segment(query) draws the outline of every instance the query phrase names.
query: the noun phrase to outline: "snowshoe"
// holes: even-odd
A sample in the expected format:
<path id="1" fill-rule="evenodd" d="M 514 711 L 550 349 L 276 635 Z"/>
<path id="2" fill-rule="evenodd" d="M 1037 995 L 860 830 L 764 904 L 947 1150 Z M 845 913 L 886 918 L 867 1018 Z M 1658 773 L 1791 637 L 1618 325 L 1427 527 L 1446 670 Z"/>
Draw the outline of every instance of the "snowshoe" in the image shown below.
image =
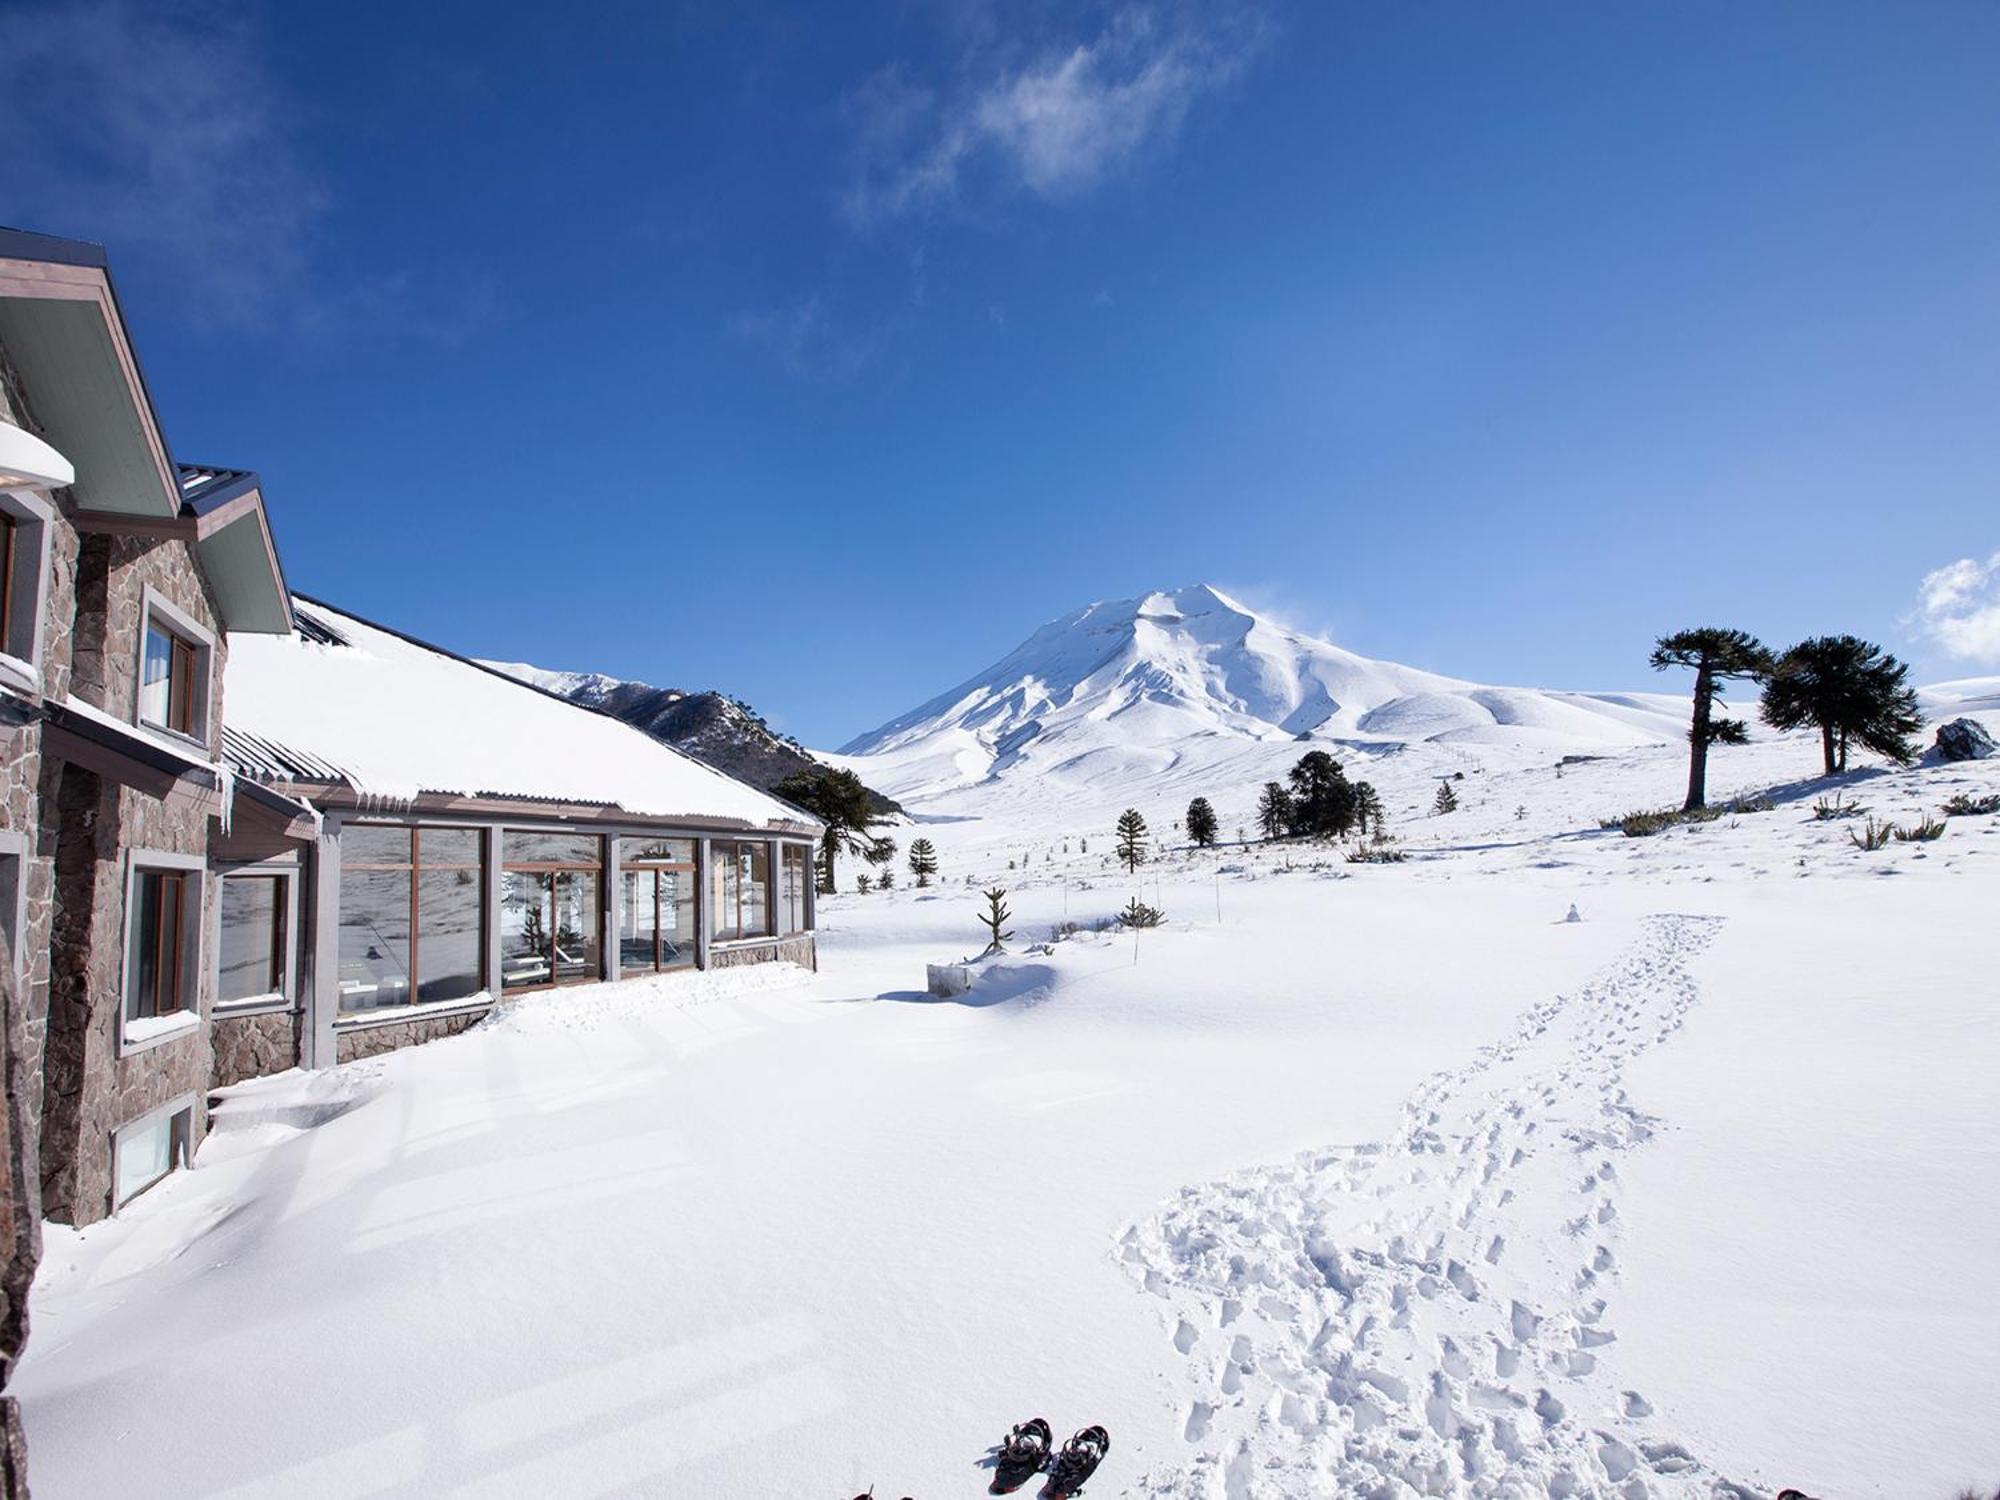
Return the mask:
<path id="1" fill-rule="evenodd" d="M 1052 1431 L 1044 1419 L 1037 1417 L 1014 1427 L 999 1448 L 993 1477 L 988 1494 L 1008 1494 L 1019 1488 L 1043 1468 L 1049 1458 L 1053 1444 Z"/>
<path id="2" fill-rule="evenodd" d="M 1044 1491 L 1045 1500 L 1068 1500 L 1080 1493 L 1085 1483 L 1095 1472 L 1110 1447 L 1108 1434 L 1102 1426 L 1093 1425 L 1080 1431 L 1071 1438 L 1056 1459 L 1049 1481 Z"/>

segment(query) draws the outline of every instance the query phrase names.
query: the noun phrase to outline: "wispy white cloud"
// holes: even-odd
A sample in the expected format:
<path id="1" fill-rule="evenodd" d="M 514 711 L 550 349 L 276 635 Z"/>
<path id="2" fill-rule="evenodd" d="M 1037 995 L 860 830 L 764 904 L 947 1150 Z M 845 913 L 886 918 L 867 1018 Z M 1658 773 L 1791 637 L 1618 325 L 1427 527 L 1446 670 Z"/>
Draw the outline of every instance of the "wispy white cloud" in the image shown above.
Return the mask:
<path id="1" fill-rule="evenodd" d="M 1982 663 L 2000 663 L 2000 552 L 1983 561 L 1965 557 L 1927 573 L 1919 586 L 1916 610 L 1905 620 L 1955 658 Z"/>
<path id="2" fill-rule="evenodd" d="M 855 378 L 878 363 L 915 316 L 915 302 L 873 318 L 835 320 L 824 298 L 814 293 L 777 306 L 742 311 L 729 321 L 728 332 L 739 341 L 766 351 L 790 376 L 838 381 Z"/>
<path id="3" fill-rule="evenodd" d="M 1051 200 L 1080 196 L 1178 136 L 1192 107 L 1238 78 L 1260 48 L 1266 31 L 1260 12 L 1218 5 L 1168 12 L 1140 4 L 1121 9 L 1093 36 L 1059 42 L 1025 54 L 1003 47 L 986 48 L 947 86 L 913 80 L 903 68 L 888 68 L 868 80 L 848 101 L 855 136 L 854 172 L 841 202 L 845 215 L 855 227 L 872 227 L 959 201 L 975 180 Z"/>
<path id="4" fill-rule="evenodd" d="M 0 139 L 6 142 L 4 171 L 0 171 L 0 219 L 26 227 L 105 242 L 117 251 L 146 254 L 175 288 L 182 312 L 202 320 L 245 326 L 266 322 L 304 277 L 309 229 L 327 206 L 325 192 L 303 164 L 283 121 L 281 104 L 254 32 L 238 16 L 212 7 L 182 8 L 88 0 L 0 9 Z"/>

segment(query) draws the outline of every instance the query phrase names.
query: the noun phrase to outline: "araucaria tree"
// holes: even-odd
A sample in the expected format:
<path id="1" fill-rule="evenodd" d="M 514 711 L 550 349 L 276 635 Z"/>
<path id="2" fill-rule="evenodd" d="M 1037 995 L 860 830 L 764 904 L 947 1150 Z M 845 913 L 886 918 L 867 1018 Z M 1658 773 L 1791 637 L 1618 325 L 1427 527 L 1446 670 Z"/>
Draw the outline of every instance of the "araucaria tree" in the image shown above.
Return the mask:
<path id="1" fill-rule="evenodd" d="M 1790 648 L 1778 660 L 1764 688 L 1760 710 L 1766 722 L 1783 731 L 1812 724 L 1820 728 L 1825 775 L 1845 771 L 1850 740 L 1899 764 L 1908 764 L 1918 752 L 1912 737 L 1923 725 L 1914 690 L 1907 684 L 1908 667 L 1879 647 L 1851 635 L 1815 637 Z"/>
<path id="2" fill-rule="evenodd" d="M 932 877 L 936 875 L 939 867 L 934 847 L 927 838 L 918 838 L 911 843 L 908 853 L 908 864 L 919 888 L 928 887 Z"/>
<path id="3" fill-rule="evenodd" d="M 1340 764 L 1327 751 L 1315 750 L 1304 755 L 1288 772 L 1293 812 L 1291 831 L 1306 835 L 1344 837 L 1353 828 L 1357 813 L 1354 788 L 1348 781 Z"/>
<path id="4" fill-rule="evenodd" d="M 1127 864 L 1128 873 L 1136 871 L 1136 866 L 1145 861 L 1147 854 L 1147 823 L 1137 810 L 1128 808 L 1118 818 L 1115 833 L 1115 851 L 1118 858 Z"/>
<path id="5" fill-rule="evenodd" d="M 1433 816 L 1449 814 L 1457 809 L 1458 801 L 1455 791 L 1449 781 L 1442 781 L 1439 787 L 1433 805 Z"/>
<path id="6" fill-rule="evenodd" d="M 1266 782 L 1260 798 L 1257 815 L 1258 824 L 1266 840 L 1274 840 L 1285 835 L 1293 823 L 1295 812 L 1291 795 L 1278 782 Z"/>
<path id="7" fill-rule="evenodd" d="M 1186 815 L 1186 828 L 1191 841 L 1199 848 L 1212 847 L 1217 839 L 1217 819 L 1210 803 L 1205 797 L 1196 797 L 1189 805 Z"/>
<path id="8" fill-rule="evenodd" d="M 983 892 L 987 905 L 987 910 L 979 919 L 989 929 L 990 941 L 984 953 L 993 954 L 1004 951 L 1004 943 L 1014 935 L 1010 930 L 1005 930 L 1005 923 L 1011 919 L 1011 912 L 1005 904 L 1005 889 L 995 888 Z"/>
<path id="9" fill-rule="evenodd" d="M 1747 739 L 1744 721 L 1715 715 L 1726 681 L 1734 679 L 1764 679 L 1774 667 L 1771 654 L 1760 642 L 1742 630 L 1708 627 L 1681 631 L 1658 639 L 1648 661 L 1656 672 L 1685 667 L 1695 672 L 1692 719 L 1689 732 L 1690 762 L 1685 810 L 1705 807 L 1705 780 L 1709 746 L 1716 744 L 1740 745 Z"/>
<path id="10" fill-rule="evenodd" d="M 1368 781 L 1354 783 L 1355 819 L 1357 832 L 1365 836 L 1371 832 L 1379 839 L 1385 834 L 1383 805 L 1378 793 Z"/>
<path id="11" fill-rule="evenodd" d="M 881 821 L 870 807 L 869 792 L 854 772 L 821 766 L 789 775 L 774 788 L 774 794 L 810 813 L 825 825 L 818 864 L 818 890 L 831 894 L 836 888 L 836 857 L 842 849 L 867 855 L 878 843 L 867 836 L 867 829 Z"/>

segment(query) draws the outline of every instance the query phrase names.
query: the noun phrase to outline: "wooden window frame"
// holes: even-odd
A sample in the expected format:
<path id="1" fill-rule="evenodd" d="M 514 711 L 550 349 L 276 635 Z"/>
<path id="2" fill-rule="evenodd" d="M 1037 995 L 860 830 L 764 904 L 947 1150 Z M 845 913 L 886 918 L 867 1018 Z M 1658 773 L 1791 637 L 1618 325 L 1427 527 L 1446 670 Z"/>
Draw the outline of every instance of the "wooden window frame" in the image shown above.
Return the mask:
<path id="1" fill-rule="evenodd" d="M 206 903 L 207 864 L 201 857 L 163 850 L 133 849 L 127 857 L 123 880 L 124 913 L 120 931 L 122 980 L 117 1003 L 116 1054 L 120 1057 L 161 1045 L 188 1034 L 200 1024 L 210 911 Z M 133 1009 L 140 997 L 141 953 L 151 949 L 158 978 L 151 1007 L 141 1014 Z M 169 881 L 175 896 L 170 904 L 163 890 L 149 926 L 141 921 L 144 881 L 157 878 Z M 172 921 L 177 939 L 171 972 L 162 972 L 158 966 L 168 922 Z M 132 1026 L 182 1016 L 185 1021 L 141 1036 L 130 1035 Z"/>
<path id="2" fill-rule="evenodd" d="M 503 833 L 501 873 L 542 875 L 589 874 L 595 878 L 599 953 L 596 973 L 565 979 L 558 977 L 554 949 L 556 930 L 554 905 L 556 884 L 551 880 L 548 886 L 548 903 L 549 980 L 540 984 L 508 985 L 503 972 L 501 983 L 502 992 L 518 994 L 602 981 L 606 967 L 603 938 L 607 890 L 607 849 L 604 834 L 577 834 L 570 830 L 528 829 L 519 829 L 522 834 L 558 833 L 564 836 L 589 838 L 596 844 L 598 857 L 595 864 L 564 860 L 514 860 L 505 857 L 505 837 Z"/>
<path id="3" fill-rule="evenodd" d="M 408 862 L 342 859 L 342 871 L 401 871 L 409 876 L 408 930 L 409 965 L 409 998 L 404 1007 L 383 1006 L 370 1011 L 344 1012 L 348 1015 L 375 1015 L 431 1003 L 422 1000 L 420 876 L 428 872 L 472 870 L 481 876 L 480 987 L 488 990 L 491 978 L 487 971 L 486 932 L 488 917 L 483 881 L 485 867 L 490 857 L 490 842 L 484 829 L 463 825 L 353 824 L 349 827 L 405 832 L 409 835 L 410 855 Z M 425 862 L 422 855 L 422 835 L 428 825 L 433 832 L 473 833 L 479 838 L 479 858 L 473 862 Z"/>
<path id="4" fill-rule="evenodd" d="M 637 859 L 628 861 L 623 859 L 621 850 L 620 877 L 630 874 L 650 874 L 654 920 L 652 930 L 653 954 L 651 967 L 625 967 L 621 937 L 618 964 L 618 978 L 677 972 L 698 966 L 699 932 L 701 917 L 701 883 L 698 853 L 690 860 Z M 686 961 L 670 966 L 664 964 L 664 946 L 661 917 L 665 909 L 662 899 L 660 875 L 669 874 L 688 874 L 694 881 L 697 930 L 693 950 Z"/>
<path id="5" fill-rule="evenodd" d="M 726 861 L 737 864 L 735 907 L 729 927 L 732 936 L 721 936 L 717 923 L 711 921 L 710 930 L 713 941 L 723 943 L 770 941 L 778 937 L 776 903 L 779 892 L 773 869 L 772 847 L 769 841 L 756 839 L 711 840 L 711 858 L 718 877 Z M 743 912 L 743 880 L 740 863 L 742 850 L 761 848 L 764 852 L 766 869 L 765 886 L 766 894 L 765 909 L 766 931 L 752 933 L 744 931 Z M 714 892 L 717 916 L 721 915 L 721 891 Z"/>
<path id="6" fill-rule="evenodd" d="M 289 1002 L 293 991 L 289 946 L 294 916 L 292 908 L 296 870 L 252 867 L 219 871 L 215 943 L 214 1007 L 218 1011 L 237 1008 L 257 1009 L 260 1003 L 279 996 Z M 269 957 L 272 986 L 249 997 L 225 998 L 222 993 L 223 925 L 229 887 L 233 882 L 266 881 L 274 887 L 271 953 Z"/>
<path id="7" fill-rule="evenodd" d="M 214 687 L 216 634 L 149 585 L 143 593 L 132 722 L 205 747 L 211 728 L 211 699 Z M 144 711 L 150 638 L 157 632 L 168 642 L 167 700 L 163 719 L 150 719 Z"/>

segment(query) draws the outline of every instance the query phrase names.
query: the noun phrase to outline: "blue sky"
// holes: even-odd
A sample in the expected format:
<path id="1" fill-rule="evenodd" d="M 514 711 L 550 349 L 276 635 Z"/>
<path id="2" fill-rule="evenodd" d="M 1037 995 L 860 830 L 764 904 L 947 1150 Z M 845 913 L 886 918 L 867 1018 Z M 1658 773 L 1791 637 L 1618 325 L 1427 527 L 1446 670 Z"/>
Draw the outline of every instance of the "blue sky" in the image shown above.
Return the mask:
<path id="1" fill-rule="evenodd" d="M 2000 9 L 1990 4 L 1053 5 L 941 0 L 862 5 L 47 5 L 0 2 L 0 221 L 105 242 L 178 455 L 261 470 L 293 586 L 465 651 L 739 693 L 812 743 L 836 744 L 985 666 L 1050 616 L 1089 600 L 1208 580 L 1358 650 L 1482 680 L 1584 687 L 1645 686 L 1649 638 L 1689 623 L 1738 623 L 1776 642 L 1846 628 L 1883 640 L 1934 679 L 2000 667 Z"/>

